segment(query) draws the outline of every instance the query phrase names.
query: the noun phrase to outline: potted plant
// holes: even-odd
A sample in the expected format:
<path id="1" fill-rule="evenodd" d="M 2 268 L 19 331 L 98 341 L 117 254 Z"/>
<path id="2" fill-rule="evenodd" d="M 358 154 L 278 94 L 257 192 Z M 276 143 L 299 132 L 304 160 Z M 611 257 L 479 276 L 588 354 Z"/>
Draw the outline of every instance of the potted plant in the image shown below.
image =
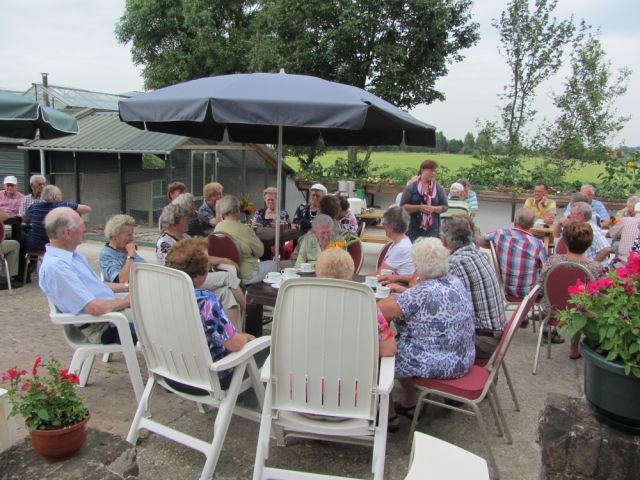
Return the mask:
<path id="1" fill-rule="evenodd" d="M 33 447 L 43 458 L 56 461 L 68 458 L 78 451 L 86 441 L 87 423 L 90 417 L 87 409 L 84 405 L 84 398 L 78 395 L 76 388 L 79 381 L 78 376 L 60 368 L 60 363 L 53 357 L 43 364 L 40 356 L 36 358 L 29 377 L 27 370 L 19 370 L 15 367 L 2 373 L 2 383 L 8 383 L 8 399 L 11 407 L 10 416 L 22 415 L 30 434 Z M 39 373 L 39 369 L 44 370 L 46 374 Z"/>
<path id="2" fill-rule="evenodd" d="M 558 312 L 558 316 L 568 335 L 583 334 L 583 339 L 580 348 L 584 361 L 585 396 L 596 414 L 610 423 L 635 433 L 640 433 L 640 254 L 631 252 L 626 266 L 613 269 L 602 278 L 585 283 L 581 281 L 569 288 L 570 308 Z"/>

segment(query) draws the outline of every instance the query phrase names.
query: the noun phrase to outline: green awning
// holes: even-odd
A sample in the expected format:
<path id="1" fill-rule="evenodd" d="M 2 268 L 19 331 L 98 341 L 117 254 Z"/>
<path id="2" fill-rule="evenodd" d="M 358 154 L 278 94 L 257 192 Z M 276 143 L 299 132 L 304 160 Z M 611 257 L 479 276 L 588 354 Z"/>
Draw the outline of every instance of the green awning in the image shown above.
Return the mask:
<path id="1" fill-rule="evenodd" d="M 67 114 L 51 108 L 45 107 L 26 97 L 0 92 L 0 136 L 15 138 L 24 138 L 33 139 L 39 131 L 40 139 L 51 139 L 78 133 L 78 124 L 75 118 Z"/>

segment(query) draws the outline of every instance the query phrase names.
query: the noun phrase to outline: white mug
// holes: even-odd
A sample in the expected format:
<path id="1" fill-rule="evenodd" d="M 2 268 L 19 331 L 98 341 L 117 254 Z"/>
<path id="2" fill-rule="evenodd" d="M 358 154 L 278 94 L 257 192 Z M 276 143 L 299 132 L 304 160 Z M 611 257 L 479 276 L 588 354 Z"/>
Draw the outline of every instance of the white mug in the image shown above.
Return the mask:
<path id="1" fill-rule="evenodd" d="M 310 263 L 302 263 L 301 266 L 300 270 L 303 272 L 309 272 L 313 271 L 313 265 Z"/>
<path id="2" fill-rule="evenodd" d="M 283 277 L 295 277 L 297 273 L 295 268 L 285 268 L 283 271 Z"/>
<path id="3" fill-rule="evenodd" d="M 366 276 L 365 279 L 365 283 L 372 288 L 376 288 L 378 285 L 378 281 L 376 276 Z"/>
<path id="4" fill-rule="evenodd" d="M 379 285 L 377 288 L 376 292 L 376 296 L 383 298 L 389 296 L 390 292 L 390 288 L 386 286 Z"/>
<path id="5" fill-rule="evenodd" d="M 281 279 L 281 273 L 279 272 L 271 271 L 273 272 L 268 272 L 266 277 L 268 280 L 277 281 Z"/>

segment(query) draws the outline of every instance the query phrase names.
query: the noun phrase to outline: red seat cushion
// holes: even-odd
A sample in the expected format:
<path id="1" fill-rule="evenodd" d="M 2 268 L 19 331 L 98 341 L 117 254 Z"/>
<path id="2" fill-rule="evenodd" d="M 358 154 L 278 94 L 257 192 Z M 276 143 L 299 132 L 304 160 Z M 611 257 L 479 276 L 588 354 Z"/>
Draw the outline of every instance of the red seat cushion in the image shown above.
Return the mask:
<path id="1" fill-rule="evenodd" d="M 488 370 L 477 365 L 473 365 L 470 371 L 464 376 L 460 378 L 447 380 L 443 379 L 413 378 L 414 384 L 425 387 L 430 389 L 437 390 L 454 395 L 472 400 L 477 399 L 481 394 L 490 374 Z"/>

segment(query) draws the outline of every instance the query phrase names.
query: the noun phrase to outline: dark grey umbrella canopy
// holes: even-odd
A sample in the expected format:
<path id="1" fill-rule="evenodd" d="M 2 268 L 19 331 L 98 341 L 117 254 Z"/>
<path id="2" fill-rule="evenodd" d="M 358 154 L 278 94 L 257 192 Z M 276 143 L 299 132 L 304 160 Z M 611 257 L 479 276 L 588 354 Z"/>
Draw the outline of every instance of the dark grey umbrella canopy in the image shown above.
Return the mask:
<path id="1" fill-rule="evenodd" d="M 380 98 L 359 88 L 302 75 L 263 73 L 252 73 L 203 78 L 178 84 L 118 102 L 121 121 L 142 129 L 221 141 L 226 130 L 231 141 L 278 144 L 278 127 L 283 126 L 283 145 L 312 145 L 322 137 L 326 145 L 398 145 L 403 141 L 409 146 L 435 146 L 435 127 L 422 122 Z"/>

